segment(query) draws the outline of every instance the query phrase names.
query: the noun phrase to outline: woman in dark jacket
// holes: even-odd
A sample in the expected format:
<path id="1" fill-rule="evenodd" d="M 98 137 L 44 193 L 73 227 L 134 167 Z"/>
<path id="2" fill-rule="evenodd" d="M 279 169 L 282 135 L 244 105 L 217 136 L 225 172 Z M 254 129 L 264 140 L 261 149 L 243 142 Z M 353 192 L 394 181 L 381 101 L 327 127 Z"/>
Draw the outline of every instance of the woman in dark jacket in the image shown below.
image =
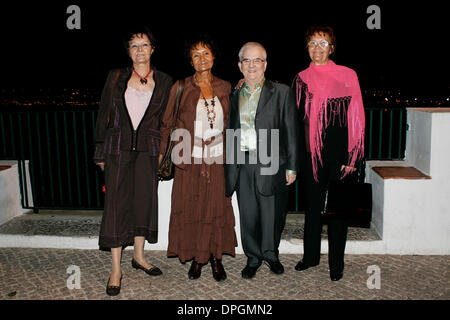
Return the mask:
<path id="1" fill-rule="evenodd" d="M 329 181 L 347 179 L 351 179 L 357 163 L 364 155 L 364 138 L 365 120 L 363 104 L 357 75 L 352 69 L 335 64 L 329 57 L 335 50 L 335 39 L 333 30 L 329 27 L 311 27 L 307 32 L 306 40 L 311 61 L 310 67 L 299 73 L 296 78 L 297 101 L 299 108 L 302 137 L 299 142 L 304 148 L 301 167 L 305 169 L 303 173 L 306 184 L 306 209 L 304 239 L 304 251 L 303 260 L 296 265 L 295 269 L 299 271 L 318 265 L 320 258 L 321 230 L 321 214 L 325 204 L 325 195 Z M 330 218 L 328 222 L 329 261 L 331 280 L 336 281 L 343 277 L 344 266 L 344 254 L 348 228 L 346 219 L 341 218 Z"/>
<path id="2" fill-rule="evenodd" d="M 104 171 L 106 192 L 105 205 L 99 238 L 100 249 L 111 249 L 113 264 L 111 274 L 107 284 L 107 295 L 117 295 L 120 291 L 122 275 L 120 266 L 122 249 L 128 245 L 134 245 L 134 256 L 132 266 L 154 276 L 162 274 L 160 269 L 148 263 L 144 255 L 144 244 L 146 239 L 149 243 L 156 243 L 158 236 L 158 181 L 156 176 L 160 139 L 160 121 L 167 103 L 172 80 L 167 74 L 154 69 L 150 62 L 155 46 L 154 38 L 145 26 L 129 33 L 125 40 L 126 49 L 133 63 L 132 67 L 110 71 L 103 90 L 96 126 L 96 145 L 94 161 Z"/>

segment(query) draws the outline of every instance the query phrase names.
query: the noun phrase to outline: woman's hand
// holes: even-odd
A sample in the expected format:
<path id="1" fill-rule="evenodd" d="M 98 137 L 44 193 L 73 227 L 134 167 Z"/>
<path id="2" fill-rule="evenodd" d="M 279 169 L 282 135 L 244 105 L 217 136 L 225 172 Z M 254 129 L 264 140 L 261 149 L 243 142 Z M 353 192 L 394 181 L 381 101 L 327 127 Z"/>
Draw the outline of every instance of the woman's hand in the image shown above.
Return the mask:
<path id="1" fill-rule="evenodd" d="M 343 165 L 341 167 L 341 171 L 345 170 L 345 174 L 347 175 L 347 174 L 355 172 L 357 169 L 354 167 Z"/>
<path id="2" fill-rule="evenodd" d="M 245 81 L 244 77 L 243 79 L 240 79 L 239 81 L 236 85 L 234 89 L 236 90 L 241 88 L 243 84 Z"/>
<path id="3" fill-rule="evenodd" d="M 104 162 L 101 162 L 97 163 L 97 164 L 103 172 L 104 170 Z"/>

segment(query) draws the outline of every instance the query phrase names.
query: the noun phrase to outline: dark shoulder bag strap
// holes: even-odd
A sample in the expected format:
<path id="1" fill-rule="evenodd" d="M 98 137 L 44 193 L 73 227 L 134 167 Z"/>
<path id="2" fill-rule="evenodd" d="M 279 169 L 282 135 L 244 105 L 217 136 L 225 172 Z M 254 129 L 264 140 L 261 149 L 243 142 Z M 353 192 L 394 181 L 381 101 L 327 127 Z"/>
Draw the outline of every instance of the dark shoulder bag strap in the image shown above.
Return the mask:
<path id="1" fill-rule="evenodd" d="M 179 85 L 177 89 L 175 102 L 174 115 L 175 122 L 178 117 L 180 101 L 181 101 L 181 97 L 184 89 L 185 81 L 184 79 L 180 80 L 179 81 Z"/>

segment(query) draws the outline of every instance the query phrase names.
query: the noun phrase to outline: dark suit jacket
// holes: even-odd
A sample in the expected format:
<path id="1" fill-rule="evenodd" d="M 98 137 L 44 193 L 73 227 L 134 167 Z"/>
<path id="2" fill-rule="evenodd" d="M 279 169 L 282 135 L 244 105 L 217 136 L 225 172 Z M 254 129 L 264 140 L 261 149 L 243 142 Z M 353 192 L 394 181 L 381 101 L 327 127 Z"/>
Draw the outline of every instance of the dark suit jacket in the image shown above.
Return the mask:
<path id="1" fill-rule="evenodd" d="M 264 195 L 272 195 L 287 191 L 286 180 L 286 169 L 299 171 L 298 164 L 298 152 L 297 141 L 299 133 L 298 127 L 299 123 L 294 91 L 289 87 L 283 84 L 278 84 L 266 79 L 263 86 L 258 105 L 255 117 L 255 126 L 257 134 L 258 148 L 260 147 L 261 139 L 259 129 L 267 129 L 267 139 L 266 143 L 268 152 L 271 150 L 271 129 L 279 129 L 279 170 L 273 175 L 261 175 L 261 167 L 270 167 L 270 163 L 266 165 L 261 163 L 259 156 L 257 163 L 258 168 L 256 182 L 259 192 Z M 239 175 L 240 166 L 237 162 L 237 153 L 240 148 L 240 140 L 238 137 L 233 143 L 232 139 L 226 140 L 227 151 L 226 152 L 227 160 L 225 165 L 226 191 L 227 196 L 231 196 L 235 190 Z M 240 90 L 235 90 L 230 97 L 230 112 L 228 129 L 240 129 L 239 96 Z M 233 153 L 229 152 L 232 147 Z"/>
<path id="2" fill-rule="evenodd" d="M 150 152 L 150 156 L 158 156 L 160 143 L 160 133 L 161 117 L 165 110 L 168 101 L 170 89 L 172 85 L 172 78 L 165 73 L 155 70 L 153 75 L 155 83 L 155 87 L 151 99 L 144 115 L 137 129 L 134 130 L 125 102 L 124 94 L 127 88 L 127 84 L 132 74 L 132 67 L 110 71 L 103 90 L 96 124 L 95 137 L 96 146 L 94 156 L 94 162 L 104 162 L 107 155 L 119 155 L 121 150 Z"/>

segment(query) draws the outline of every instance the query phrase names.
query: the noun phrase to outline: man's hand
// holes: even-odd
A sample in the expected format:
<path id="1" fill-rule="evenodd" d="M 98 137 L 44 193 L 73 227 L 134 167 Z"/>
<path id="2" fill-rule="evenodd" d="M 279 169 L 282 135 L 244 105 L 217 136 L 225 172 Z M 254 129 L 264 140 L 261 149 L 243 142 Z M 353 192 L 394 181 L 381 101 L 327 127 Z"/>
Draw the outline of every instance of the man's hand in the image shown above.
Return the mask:
<path id="1" fill-rule="evenodd" d="M 294 183 L 296 179 L 296 175 L 292 174 L 287 174 L 286 172 L 286 178 L 287 184 L 285 185 L 289 185 L 293 183 L 293 181 Z"/>

